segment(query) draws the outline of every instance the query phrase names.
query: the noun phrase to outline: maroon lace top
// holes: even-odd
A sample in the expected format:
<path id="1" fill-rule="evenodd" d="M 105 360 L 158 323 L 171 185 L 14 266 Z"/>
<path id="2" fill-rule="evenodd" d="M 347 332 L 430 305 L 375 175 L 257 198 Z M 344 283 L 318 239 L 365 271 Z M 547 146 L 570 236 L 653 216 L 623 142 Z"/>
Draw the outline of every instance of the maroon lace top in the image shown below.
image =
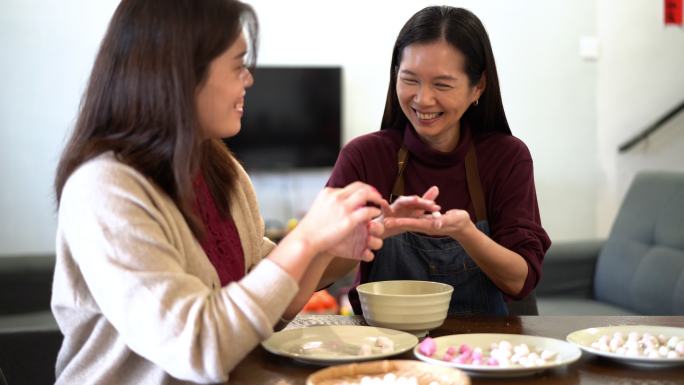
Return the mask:
<path id="1" fill-rule="evenodd" d="M 205 237 L 200 241 L 201 245 L 217 272 L 222 286 L 242 278 L 245 273 L 245 266 L 244 255 L 238 232 L 232 217 L 223 218 L 216 205 L 204 178 L 200 175 L 195 180 L 193 184 L 196 197 L 196 209 L 205 227 Z"/>

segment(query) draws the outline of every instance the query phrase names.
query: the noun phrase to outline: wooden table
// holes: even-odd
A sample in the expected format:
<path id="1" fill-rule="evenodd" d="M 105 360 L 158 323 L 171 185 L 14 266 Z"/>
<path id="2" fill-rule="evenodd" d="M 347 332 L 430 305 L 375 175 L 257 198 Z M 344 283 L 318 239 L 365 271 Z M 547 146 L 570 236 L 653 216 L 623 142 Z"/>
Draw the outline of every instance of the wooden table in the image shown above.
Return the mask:
<path id="1" fill-rule="evenodd" d="M 473 333 L 501 333 L 520 334 L 550 337 L 563 340 L 572 331 L 593 327 L 619 325 L 635 325 L 639 324 L 684 327 L 684 316 L 531 316 L 513 317 L 472 316 L 450 318 L 440 327 L 430 332 L 430 336 L 435 337 L 452 334 Z M 571 365 L 543 372 L 532 376 L 501 379 L 471 377 L 472 385 L 485 384 L 564 384 L 630 385 L 634 384 L 665 385 L 684 384 L 684 367 L 649 369 L 628 366 L 583 352 L 582 358 Z M 229 384 L 252 385 L 250 384 L 273 385 L 304 385 L 308 375 L 322 368 L 296 362 L 290 359 L 271 354 L 259 346 L 248 355 L 231 373 Z M 401 359 L 415 359 L 411 351 L 392 358 Z"/>

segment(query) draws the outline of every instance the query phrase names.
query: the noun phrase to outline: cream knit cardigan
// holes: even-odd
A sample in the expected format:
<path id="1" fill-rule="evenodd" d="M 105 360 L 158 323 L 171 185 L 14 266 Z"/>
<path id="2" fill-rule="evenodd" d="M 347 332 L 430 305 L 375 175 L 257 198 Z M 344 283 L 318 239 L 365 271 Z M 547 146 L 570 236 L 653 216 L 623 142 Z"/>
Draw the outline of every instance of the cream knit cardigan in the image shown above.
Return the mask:
<path id="1" fill-rule="evenodd" d="M 239 183 L 230 206 L 244 252 L 247 276 L 222 288 L 215 270 L 175 204 L 167 195 L 141 173 L 117 160 L 110 152 L 87 162 L 70 176 L 63 190 L 58 216 L 57 253 L 52 299 L 52 311 L 65 338 L 56 365 L 57 384 L 182 384 L 227 382 L 230 370 L 262 340 L 270 336 L 276 323 L 298 290 L 298 283 L 277 265 L 264 257 L 275 245 L 263 235 L 263 221 L 259 213 L 253 188 L 244 170 L 239 168 Z"/>

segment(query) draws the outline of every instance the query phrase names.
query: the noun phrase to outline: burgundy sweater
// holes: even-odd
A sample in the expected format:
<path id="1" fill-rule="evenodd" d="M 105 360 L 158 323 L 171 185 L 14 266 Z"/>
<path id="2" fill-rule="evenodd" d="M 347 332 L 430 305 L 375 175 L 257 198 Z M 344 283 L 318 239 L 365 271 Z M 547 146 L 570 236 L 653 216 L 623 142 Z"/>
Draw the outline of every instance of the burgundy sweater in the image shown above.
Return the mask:
<path id="1" fill-rule="evenodd" d="M 438 152 L 422 142 L 411 126 L 407 126 L 402 139 L 402 134 L 395 130 L 383 130 L 358 137 L 346 145 L 341 151 L 327 185 L 334 187 L 341 187 L 358 180 L 374 186 L 388 199 L 398 172 L 397 153 L 403 141 L 409 152 L 409 159 L 404 172 L 405 186 L 405 195 L 421 195 L 432 185 L 439 186 L 440 194 L 436 201 L 444 212 L 450 209 L 466 209 L 475 223 L 475 215 L 467 187 L 464 161 L 470 142 L 474 140 L 482 186 L 484 191 L 491 238 L 501 245 L 521 255 L 527 262 L 529 269 L 522 291 L 515 298 L 523 298 L 536 286 L 541 277 L 543 257 L 551 242 L 541 224 L 534 182 L 532 161 L 529 151 L 523 142 L 514 136 L 498 133 L 491 133 L 473 138 L 468 129 L 463 129 L 457 147 L 450 153 Z"/>

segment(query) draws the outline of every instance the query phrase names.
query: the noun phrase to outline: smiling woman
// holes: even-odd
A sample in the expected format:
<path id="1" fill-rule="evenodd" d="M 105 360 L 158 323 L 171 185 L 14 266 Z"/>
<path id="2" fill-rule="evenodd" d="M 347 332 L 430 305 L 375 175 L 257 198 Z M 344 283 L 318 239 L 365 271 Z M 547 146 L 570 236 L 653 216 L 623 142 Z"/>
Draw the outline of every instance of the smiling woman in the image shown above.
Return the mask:
<path id="1" fill-rule="evenodd" d="M 276 323 L 297 313 L 311 295 L 332 255 L 369 261 L 381 243 L 382 224 L 369 222 L 381 211 L 365 204 L 388 205 L 373 188 L 362 183 L 322 191 L 300 223 L 277 246 L 263 235 L 264 226 L 249 177 L 220 140 L 239 134 L 245 94 L 253 81 L 246 64 L 255 54 L 247 48 L 256 46 L 256 17 L 250 7 L 236 0 L 123 0 L 116 9 L 94 64 L 76 125 L 61 158 L 55 182 L 59 210 L 52 309 L 64 338 L 56 364 L 56 384 L 129 384 L 224 383 L 235 365 L 262 340 L 270 336 Z"/>
<path id="2" fill-rule="evenodd" d="M 208 75 L 199 88 L 197 99 L 198 118 L 204 137 L 214 139 L 228 138 L 237 135 L 240 130 L 246 91 L 253 83 L 252 75 L 245 65 L 245 57 L 247 53 L 247 43 L 242 33 L 231 47 L 213 61 L 210 66 Z"/>
<path id="3" fill-rule="evenodd" d="M 411 17 L 400 31 L 393 50 L 386 104 L 380 131 L 356 138 L 343 148 L 329 181 L 328 186 L 342 186 L 352 181 L 362 181 L 375 186 L 393 205 L 383 212 L 384 243 L 373 261 L 360 263 L 358 283 L 393 280 L 418 280 L 443 282 L 454 287 L 448 314 L 507 314 L 506 300 L 526 298 L 540 280 L 542 259 L 551 242 L 541 225 L 535 190 L 531 155 L 524 143 L 512 135 L 503 108 L 496 67 L 488 35 L 480 20 L 468 10 L 446 6 L 425 8 Z M 420 198 L 434 200 L 442 209 L 427 216 L 423 210 L 411 210 L 405 205 Z M 332 276 L 348 271 L 356 265 L 355 261 L 335 260 L 327 272 Z M 355 287 L 350 293 L 350 301 L 356 314 L 362 312 Z M 415 196 L 410 198 L 394 199 L 403 195 Z"/>
<path id="4" fill-rule="evenodd" d="M 461 52 L 443 40 L 422 44 L 417 43 L 407 46 L 404 50 L 399 68 L 396 90 L 401 109 L 422 139 L 433 148 L 442 152 L 450 152 L 459 143 L 460 120 L 469 107 L 479 102 L 479 98 L 485 88 L 485 75 L 483 74 L 475 86 L 471 86 L 468 76 L 463 72 L 465 57 Z"/>

